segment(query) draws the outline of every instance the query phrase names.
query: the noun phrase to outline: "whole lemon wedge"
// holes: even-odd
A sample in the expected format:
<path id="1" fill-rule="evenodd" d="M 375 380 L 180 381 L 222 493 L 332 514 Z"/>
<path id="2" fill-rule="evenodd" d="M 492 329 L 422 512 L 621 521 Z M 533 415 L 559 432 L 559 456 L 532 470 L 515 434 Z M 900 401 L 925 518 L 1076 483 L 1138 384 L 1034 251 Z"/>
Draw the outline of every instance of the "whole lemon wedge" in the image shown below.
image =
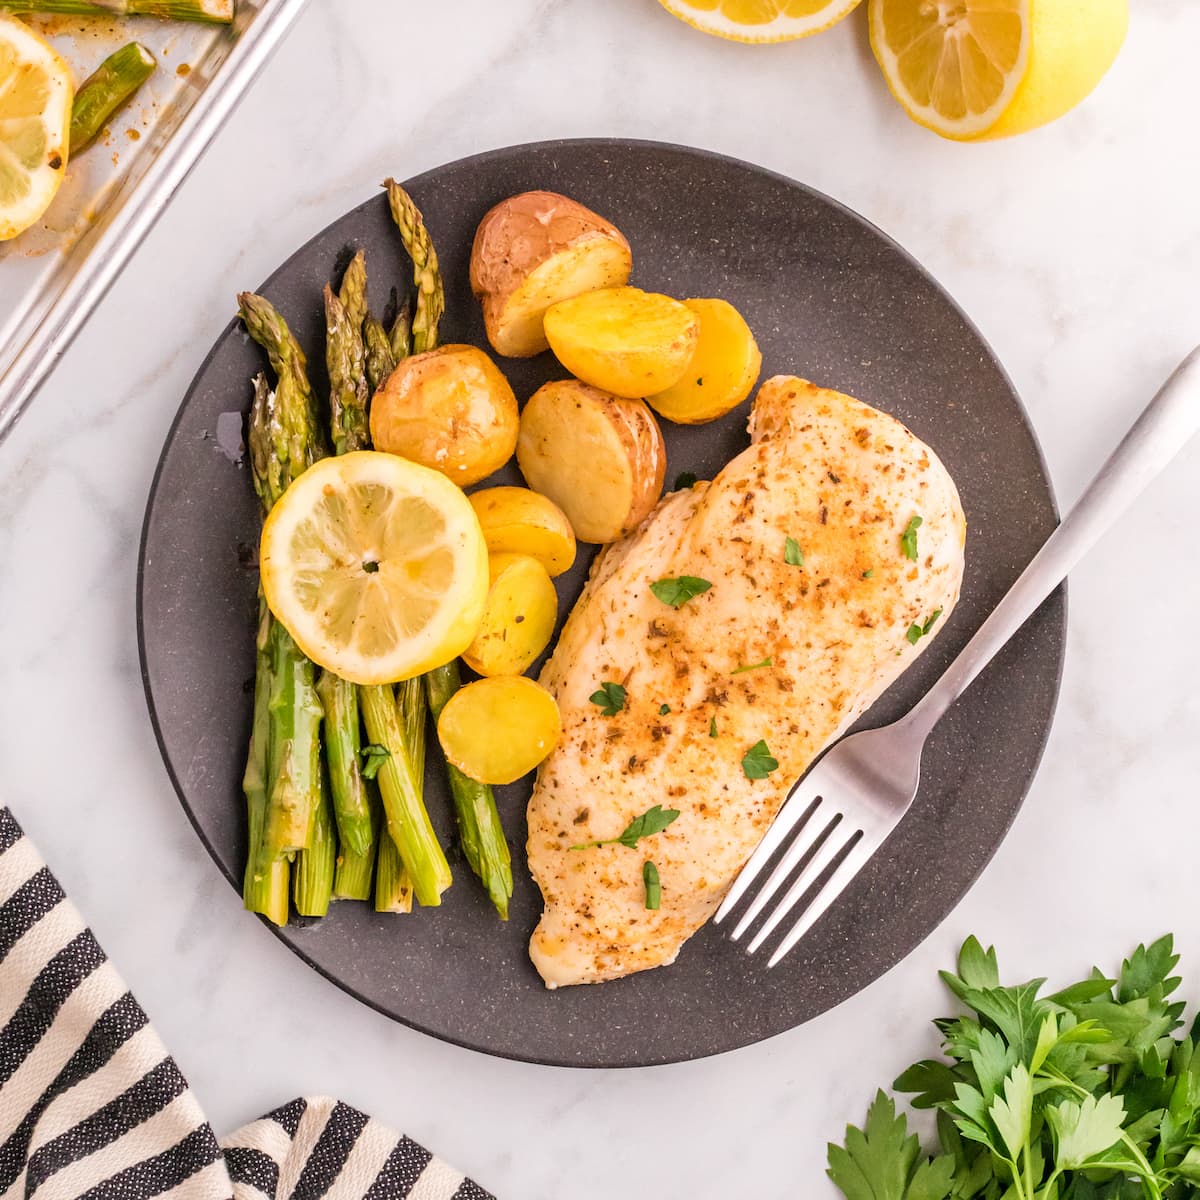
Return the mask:
<path id="1" fill-rule="evenodd" d="M 23 23 L 0 12 L 0 241 L 12 239 L 39 220 L 55 197 L 65 175 L 74 87 L 70 69 L 49 43 Z"/>
<path id="2" fill-rule="evenodd" d="M 1090 93 L 1111 66 L 1124 41 L 1128 26 L 1128 0 L 869 0 L 870 44 L 893 94 L 912 119 L 946 137 L 961 140 L 983 140 L 1011 136 L 1045 125 L 1071 110 Z"/>
<path id="3" fill-rule="evenodd" d="M 849 14 L 862 0 L 660 0 L 660 4 L 673 15 L 703 32 L 729 40 L 753 43 L 777 42 L 805 37 L 825 30 Z"/>

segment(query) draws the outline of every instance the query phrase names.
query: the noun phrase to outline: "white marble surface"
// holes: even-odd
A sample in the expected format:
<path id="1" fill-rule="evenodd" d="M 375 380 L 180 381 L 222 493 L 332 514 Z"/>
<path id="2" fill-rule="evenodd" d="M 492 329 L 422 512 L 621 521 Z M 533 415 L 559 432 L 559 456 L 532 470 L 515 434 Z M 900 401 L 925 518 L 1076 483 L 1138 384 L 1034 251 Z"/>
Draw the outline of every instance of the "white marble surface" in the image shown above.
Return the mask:
<path id="1" fill-rule="evenodd" d="M 1185 859 L 1200 762 L 1197 517 L 1200 444 L 1193 446 L 1075 575 L 1063 699 L 1041 772 L 1012 833 L 968 898 L 917 952 L 862 994 L 804 1028 L 721 1059 L 647 1071 L 587 1073 L 517 1065 L 444 1045 L 389 1022 L 329 986 L 244 913 L 188 826 L 158 758 L 142 698 L 133 621 L 137 535 L 156 454 L 189 378 L 230 313 L 234 289 L 259 281 L 292 249 L 395 171 L 400 177 L 484 148 L 556 136 L 631 135 L 694 144 L 750 159 L 818 186 L 874 220 L 922 260 L 968 310 L 1008 366 L 1040 432 L 1061 500 L 1069 503 L 1161 378 L 1200 337 L 1200 169 L 1190 117 L 1200 106 L 1200 79 L 1185 50 L 1200 37 L 1200 7 L 1175 0 L 1135 0 L 1130 41 L 1111 75 L 1081 112 L 1036 135 L 983 148 L 948 145 L 910 124 L 889 98 L 867 49 L 862 12 L 819 40 L 752 50 L 711 41 L 670 20 L 652 0 L 460 0 L 423 6 L 389 0 L 317 0 L 0 454 L 0 798 L 18 812 L 148 1009 L 219 1127 L 228 1128 L 300 1092 L 329 1091 L 408 1131 L 506 1198 L 825 1196 L 824 1146 L 904 1064 L 936 1048 L 928 1021 L 945 1003 L 934 976 L 968 931 L 996 941 L 1012 974 L 1064 974 L 1118 958 L 1138 939 L 1176 930 L 1195 997 L 1200 997 L 1200 886 Z"/>

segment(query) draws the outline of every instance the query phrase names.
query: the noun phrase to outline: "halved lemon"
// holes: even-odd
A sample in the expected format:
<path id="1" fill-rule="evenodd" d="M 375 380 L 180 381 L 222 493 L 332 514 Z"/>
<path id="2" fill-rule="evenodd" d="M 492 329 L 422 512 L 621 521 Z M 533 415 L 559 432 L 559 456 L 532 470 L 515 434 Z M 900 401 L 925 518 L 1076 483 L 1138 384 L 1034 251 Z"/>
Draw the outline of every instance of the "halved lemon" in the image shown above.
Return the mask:
<path id="1" fill-rule="evenodd" d="M 68 155 L 70 119 L 74 97 L 74 85 L 69 67 L 48 42 L 20 21 L 0 13 L 0 241 L 12 239 L 38 221 L 52 202 L 64 177 Z"/>
<path id="2" fill-rule="evenodd" d="M 670 13 L 701 31 L 730 40 L 752 43 L 776 42 L 801 38 L 823 31 L 849 14 L 861 0 L 660 0 L 660 4 Z"/>
<path id="3" fill-rule="evenodd" d="M 913 120 L 949 138 L 970 140 L 994 126 L 1016 95 L 1030 63 L 1031 37 L 1030 0 L 870 0 L 869 15 L 871 45 L 892 92 Z"/>
<path id="4" fill-rule="evenodd" d="M 312 661 L 356 684 L 383 684 L 410 678 L 452 660 L 470 646 L 481 621 L 489 583 L 487 549 L 477 517 L 463 492 L 440 473 L 383 452 L 363 451 L 319 461 L 290 486 L 271 511 L 263 528 L 260 559 L 263 589 L 270 609 Z"/>

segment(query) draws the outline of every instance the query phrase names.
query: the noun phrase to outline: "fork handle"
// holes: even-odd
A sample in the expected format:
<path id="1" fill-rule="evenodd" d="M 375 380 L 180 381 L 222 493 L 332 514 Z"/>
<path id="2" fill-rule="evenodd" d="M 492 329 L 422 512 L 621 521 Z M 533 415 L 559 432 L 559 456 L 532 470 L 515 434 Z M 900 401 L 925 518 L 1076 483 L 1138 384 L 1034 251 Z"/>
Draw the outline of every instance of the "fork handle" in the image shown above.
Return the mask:
<path id="1" fill-rule="evenodd" d="M 1075 505 L 937 683 L 910 712 L 903 722 L 927 733 L 1083 557 L 1200 428 L 1200 346 L 1181 363 L 1133 425 Z"/>

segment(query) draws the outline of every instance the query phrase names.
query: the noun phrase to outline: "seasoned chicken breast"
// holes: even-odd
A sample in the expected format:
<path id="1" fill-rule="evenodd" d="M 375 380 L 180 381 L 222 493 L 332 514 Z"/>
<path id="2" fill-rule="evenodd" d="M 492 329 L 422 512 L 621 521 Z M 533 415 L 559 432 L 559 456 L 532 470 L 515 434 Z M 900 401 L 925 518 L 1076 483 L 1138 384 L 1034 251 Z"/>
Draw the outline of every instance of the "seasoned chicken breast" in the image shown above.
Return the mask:
<path id="1" fill-rule="evenodd" d="M 604 981 L 673 962 L 684 942 L 710 917 L 801 774 L 908 666 L 943 626 L 959 595 L 966 523 L 954 483 L 934 452 L 894 419 L 845 395 L 788 376 L 763 384 L 749 420 L 753 443 L 710 482 L 667 496 L 634 534 L 602 551 L 541 678 L 560 704 L 564 736 L 539 773 L 529 807 L 528 859 L 546 906 L 531 941 L 530 956 L 549 987 Z M 574 846 L 618 837 L 632 820 L 656 804 L 679 810 L 675 822 L 636 845 Z M 711 587 L 674 608 L 651 590 L 654 582 L 685 576 L 707 581 Z M 607 681 L 625 687 L 624 705 L 612 716 L 589 698 Z M 661 908 L 647 909 L 643 866 L 653 861 L 661 882 Z M 746 756 L 762 741 L 779 767 L 762 778 L 763 751 Z"/>

